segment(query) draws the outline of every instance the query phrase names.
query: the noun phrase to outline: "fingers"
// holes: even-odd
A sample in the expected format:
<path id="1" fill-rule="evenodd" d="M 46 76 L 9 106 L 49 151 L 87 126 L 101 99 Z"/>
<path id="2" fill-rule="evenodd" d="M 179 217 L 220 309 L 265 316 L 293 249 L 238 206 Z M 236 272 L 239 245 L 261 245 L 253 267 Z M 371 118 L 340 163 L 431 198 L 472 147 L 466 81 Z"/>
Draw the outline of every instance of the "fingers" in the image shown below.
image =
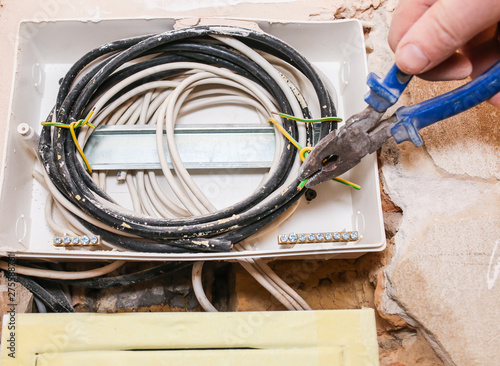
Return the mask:
<path id="1" fill-rule="evenodd" d="M 440 64 L 432 69 L 428 71 L 418 75 L 421 78 L 430 81 L 439 81 L 460 80 L 465 78 L 469 76 L 472 72 L 473 68 L 472 64 L 469 59 L 460 53 L 456 52 L 451 56 Z"/>
<path id="2" fill-rule="evenodd" d="M 392 50 L 395 51 L 400 41 L 409 29 L 437 0 L 400 0 L 395 10 L 391 24 L 388 37 L 389 44 Z"/>
<path id="3" fill-rule="evenodd" d="M 428 7 L 421 16 L 407 31 L 400 40 L 395 50 L 396 63 L 401 70 L 410 74 L 418 74 L 428 71 L 450 57 L 458 49 L 480 32 L 497 23 L 500 18 L 500 7 L 497 0 L 438 0 Z M 404 0 L 401 11 L 410 12 L 406 7 L 414 7 L 417 14 L 430 4 L 421 0 Z M 404 26 L 397 24 L 403 20 L 396 20 L 396 32 L 404 31 Z M 408 19 L 413 20 L 415 16 L 411 15 Z M 398 38 L 395 33 L 393 42 Z"/>
<path id="4" fill-rule="evenodd" d="M 479 34 L 470 41 L 463 49 L 464 54 L 470 59 L 473 65 L 473 68 L 471 76 L 476 77 L 493 65 L 498 60 L 500 60 L 500 43 L 498 39 L 498 33 L 499 29 L 497 25 L 489 28 Z"/>
<path id="5" fill-rule="evenodd" d="M 498 108 L 500 108 L 500 93 L 494 96 L 494 97 L 489 100 L 489 103 Z"/>
<path id="6" fill-rule="evenodd" d="M 471 76 L 476 77 L 480 75 L 500 59 L 500 25 L 496 25 L 491 27 L 474 37 L 463 49 L 465 55 L 472 61 L 473 69 Z M 498 108 L 500 108 L 500 93 L 489 100 L 489 102 Z"/>

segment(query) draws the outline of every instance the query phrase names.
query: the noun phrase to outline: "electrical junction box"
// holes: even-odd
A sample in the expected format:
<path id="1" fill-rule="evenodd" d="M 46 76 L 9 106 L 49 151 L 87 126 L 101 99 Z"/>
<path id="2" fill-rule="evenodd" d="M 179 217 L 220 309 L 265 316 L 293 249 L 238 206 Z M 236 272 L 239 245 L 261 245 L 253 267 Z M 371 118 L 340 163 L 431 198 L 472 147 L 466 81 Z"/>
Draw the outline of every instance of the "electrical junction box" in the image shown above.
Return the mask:
<path id="1" fill-rule="evenodd" d="M 44 212 L 47 191 L 32 178 L 32 169 L 42 169 L 18 138 L 17 127 L 24 122 L 38 132 L 42 129 L 40 123 L 44 120 L 53 106 L 61 79 L 69 69 L 82 55 L 98 46 L 115 40 L 139 35 L 160 33 L 174 28 L 175 19 L 116 19 L 90 22 L 71 20 L 38 23 L 22 22 L 19 31 L 15 73 L 1 174 L 0 207 L 0 251 L 14 253 L 19 257 L 42 259 L 77 260 L 105 260 L 110 259 L 145 260 L 233 260 L 256 257 L 275 259 L 298 258 L 355 258 L 367 252 L 380 251 L 385 248 L 385 238 L 381 206 L 376 155 L 366 156 L 361 163 L 342 177 L 360 185 L 362 189 L 358 191 L 332 181 L 316 186 L 317 198 L 309 202 L 303 198 L 294 214 L 278 228 L 254 240 L 249 240 L 247 250 L 238 252 L 181 254 L 145 253 L 99 249 L 95 250 L 53 247 L 53 234 L 46 224 Z M 366 83 L 367 69 L 362 25 L 356 20 L 325 22 L 280 22 L 252 20 L 264 31 L 292 45 L 314 65 L 333 85 L 336 90 L 338 116 L 345 119 L 365 108 L 363 97 L 367 89 Z M 257 169 L 234 172 L 227 170 L 206 170 L 192 173 L 196 182 L 217 208 L 223 208 L 249 195 L 262 179 L 264 171 Z M 361 240 L 354 242 L 316 243 L 289 245 L 279 245 L 278 238 L 281 234 L 330 232 L 359 231 Z M 209 123 L 242 121 L 249 122 L 257 117 L 247 109 L 236 106 L 221 106 L 188 115 L 191 122 L 199 114 Z M 132 206 L 123 184 L 110 175 L 107 179 L 107 192 L 125 207 Z"/>

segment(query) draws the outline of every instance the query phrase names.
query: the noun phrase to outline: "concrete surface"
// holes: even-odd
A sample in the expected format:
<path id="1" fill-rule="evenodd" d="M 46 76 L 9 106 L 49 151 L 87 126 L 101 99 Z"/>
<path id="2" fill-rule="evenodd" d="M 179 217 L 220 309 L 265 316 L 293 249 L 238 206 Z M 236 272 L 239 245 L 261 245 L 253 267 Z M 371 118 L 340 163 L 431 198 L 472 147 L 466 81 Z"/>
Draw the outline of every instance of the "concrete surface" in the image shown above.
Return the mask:
<path id="1" fill-rule="evenodd" d="M 498 181 L 500 148 L 499 111 L 488 105 L 484 105 L 428 128 L 422 132 L 425 143 L 424 149 L 403 143 L 398 150 L 394 144 L 387 144 L 381 151 L 382 171 L 385 191 L 403 211 L 399 230 L 395 237 L 395 251 L 391 264 L 385 269 L 386 281 L 381 306 L 383 312 L 399 316 L 411 325 L 420 329 L 446 365 L 475 365 L 492 364 L 500 355 L 500 309 L 494 305 L 500 298 L 500 265 L 498 248 L 500 241 L 500 185 Z M 433 95 L 442 93 L 459 84 L 431 83 L 415 80 L 409 91 L 409 103 L 415 103 Z"/>

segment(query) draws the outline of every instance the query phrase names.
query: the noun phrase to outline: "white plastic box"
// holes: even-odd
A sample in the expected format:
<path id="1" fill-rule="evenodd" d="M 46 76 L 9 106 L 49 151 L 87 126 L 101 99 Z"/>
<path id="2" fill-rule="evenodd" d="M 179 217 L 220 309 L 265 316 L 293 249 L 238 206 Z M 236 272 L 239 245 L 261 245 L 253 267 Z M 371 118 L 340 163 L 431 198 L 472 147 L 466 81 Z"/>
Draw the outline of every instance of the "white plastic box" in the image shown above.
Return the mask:
<path id="1" fill-rule="evenodd" d="M 76 60 L 90 50 L 102 44 L 118 39 L 145 34 L 160 33 L 174 28 L 175 19 L 120 19 L 89 22 L 66 20 L 47 23 L 24 22 L 20 24 L 15 72 L 0 184 L 0 251 L 15 253 L 18 257 L 72 259 L 189 260 L 222 260 L 253 257 L 280 258 L 312 257 L 319 258 L 355 258 L 367 252 L 380 251 L 386 247 L 381 207 L 376 156 L 368 156 L 344 177 L 362 186 L 360 192 L 334 182 L 325 183 L 317 188 L 318 198 L 308 203 L 304 198 L 294 215 L 276 230 L 258 239 L 250 251 L 229 253 L 202 253 L 189 255 L 124 252 L 104 250 L 91 251 L 57 248 L 52 245 L 53 236 L 45 222 L 44 209 L 47 193 L 32 177 L 32 170 L 36 162 L 19 141 L 16 129 L 19 124 L 26 123 L 37 131 L 41 130 L 40 122 L 46 118 L 55 101 L 59 80 Z M 363 97 L 367 89 L 365 82 L 367 70 L 362 24 L 354 20 L 329 22 L 302 22 L 282 23 L 267 21 L 255 21 L 261 29 L 292 45 L 322 71 L 331 81 L 338 91 L 338 116 L 346 118 L 364 109 Z M 278 234 L 309 232 L 342 231 L 358 230 L 363 238 L 357 243 L 299 244 L 292 246 L 278 246 Z M 234 190 L 234 184 L 221 184 L 221 177 L 208 177 L 204 180 L 218 179 L 220 191 L 212 194 L 212 198 L 221 205 L 243 198 L 253 188 Z M 120 186 L 114 181 L 109 184 L 119 197 Z M 242 182 L 253 181 L 246 176 L 238 178 Z"/>

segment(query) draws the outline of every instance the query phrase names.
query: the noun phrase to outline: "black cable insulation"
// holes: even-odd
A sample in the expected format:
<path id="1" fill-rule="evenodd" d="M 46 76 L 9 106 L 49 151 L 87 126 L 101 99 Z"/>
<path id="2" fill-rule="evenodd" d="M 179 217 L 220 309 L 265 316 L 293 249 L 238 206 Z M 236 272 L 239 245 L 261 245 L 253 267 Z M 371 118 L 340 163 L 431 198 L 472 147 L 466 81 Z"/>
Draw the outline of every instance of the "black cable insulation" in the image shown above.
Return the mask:
<path id="1" fill-rule="evenodd" d="M 78 161 L 73 141 L 67 129 L 44 127 L 40 137 L 39 154 L 47 175 L 64 197 L 87 214 L 108 226 L 143 238 L 137 239 L 118 235 L 81 220 L 82 224 L 95 233 L 102 236 L 104 240 L 128 250 L 160 252 L 229 251 L 232 245 L 246 238 L 274 220 L 300 198 L 303 193 L 295 188 L 300 183 L 296 180 L 278 194 L 268 199 L 287 179 L 298 151 L 290 144 L 285 144 L 281 153 L 279 167 L 258 190 L 240 202 L 212 213 L 194 217 L 167 219 L 148 218 L 115 210 L 101 203 L 96 196 L 112 201 L 108 195 L 96 185 L 84 168 Z M 252 47 L 263 51 L 273 49 L 273 54 L 294 66 L 310 80 L 320 103 L 322 117 L 335 116 L 335 109 L 326 87 L 310 63 L 290 46 L 276 38 L 261 32 L 234 27 L 218 26 L 200 26 L 166 32 L 158 35 L 139 37 L 114 42 L 100 47 L 84 55 L 70 70 L 61 83 L 55 106 L 46 121 L 51 122 L 55 113 L 57 122 L 69 124 L 82 118 L 101 94 L 120 81 L 145 69 L 173 62 L 198 62 L 226 68 L 262 85 L 275 99 L 283 113 L 293 114 L 290 104 L 283 92 L 273 79 L 257 64 L 240 53 L 209 39 L 210 35 L 222 35 L 231 36 Z M 150 75 L 137 81 L 114 97 L 108 104 L 124 93 L 147 82 L 168 78 L 185 70 L 175 69 Z M 296 122 L 285 119 L 282 125 L 293 137 L 297 138 Z M 152 54 L 158 54 L 153 58 L 119 69 L 127 63 Z M 301 104 L 303 117 L 310 118 L 308 106 Z"/>
<path id="2" fill-rule="evenodd" d="M 126 286 L 146 281 L 164 276 L 175 272 L 192 265 L 192 262 L 169 262 L 157 266 L 132 273 L 116 276 L 101 277 L 86 279 L 76 280 L 46 279 L 50 281 L 66 284 L 71 286 L 75 286 L 98 289 L 101 289 Z"/>
<path id="3" fill-rule="evenodd" d="M 55 312 L 61 313 L 68 312 L 74 312 L 72 305 L 68 301 L 57 283 L 42 280 L 39 278 L 34 278 L 26 277 L 22 275 L 16 274 L 16 278 L 15 281 L 22 285 L 41 300 L 48 308 Z"/>

